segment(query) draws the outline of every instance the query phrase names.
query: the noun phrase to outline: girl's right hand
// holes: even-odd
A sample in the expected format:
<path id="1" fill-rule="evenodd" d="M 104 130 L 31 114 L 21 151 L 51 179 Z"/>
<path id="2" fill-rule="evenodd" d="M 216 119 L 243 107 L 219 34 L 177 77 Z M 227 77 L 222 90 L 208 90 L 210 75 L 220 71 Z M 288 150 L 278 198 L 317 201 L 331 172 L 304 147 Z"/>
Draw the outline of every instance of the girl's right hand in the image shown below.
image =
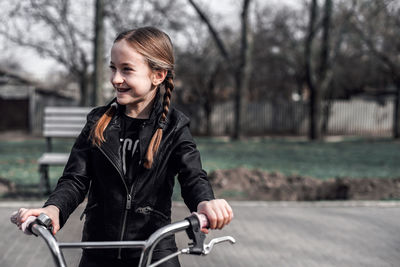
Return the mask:
<path id="1" fill-rule="evenodd" d="M 29 216 L 34 216 L 36 217 L 43 213 L 50 217 L 52 221 L 53 229 L 53 236 L 57 233 L 60 228 L 59 219 L 59 210 L 56 206 L 52 205 L 50 205 L 44 208 L 32 209 L 19 208 L 18 212 L 17 217 L 17 226 L 19 226 L 27 220 Z"/>

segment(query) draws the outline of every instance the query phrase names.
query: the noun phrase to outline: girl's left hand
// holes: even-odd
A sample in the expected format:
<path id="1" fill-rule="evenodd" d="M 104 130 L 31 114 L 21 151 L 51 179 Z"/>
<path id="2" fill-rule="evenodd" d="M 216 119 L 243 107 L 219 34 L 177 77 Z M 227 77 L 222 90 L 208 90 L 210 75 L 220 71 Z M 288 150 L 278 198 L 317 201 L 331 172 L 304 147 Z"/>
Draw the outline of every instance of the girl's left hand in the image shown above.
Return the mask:
<path id="1" fill-rule="evenodd" d="M 200 202 L 197 207 L 197 213 L 201 213 L 206 215 L 209 221 L 209 225 L 210 229 L 222 229 L 225 225 L 229 224 L 233 217 L 233 213 L 232 209 L 225 199 L 215 199 L 213 200 Z M 204 232 L 209 233 L 206 229 Z"/>

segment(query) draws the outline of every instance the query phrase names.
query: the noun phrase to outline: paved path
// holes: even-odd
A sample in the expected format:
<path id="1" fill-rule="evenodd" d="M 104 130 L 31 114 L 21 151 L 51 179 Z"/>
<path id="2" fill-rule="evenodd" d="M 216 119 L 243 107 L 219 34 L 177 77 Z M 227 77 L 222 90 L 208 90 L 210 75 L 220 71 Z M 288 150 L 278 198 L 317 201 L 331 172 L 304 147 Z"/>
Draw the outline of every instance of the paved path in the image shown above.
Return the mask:
<path id="1" fill-rule="evenodd" d="M 275 202 L 234 202 L 235 219 L 226 229 L 219 231 L 213 231 L 209 236 L 215 237 L 229 234 L 235 237 L 238 243 L 234 245 L 224 244 L 216 247 L 211 255 L 205 257 L 181 256 L 182 266 L 242 266 L 246 267 L 257 266 L 349 266 L 353 267 L 362 266 L 400 266 L 400 202 L 321 202 L 317 203 Z M 24 267 L 53 266 L 50 254 L 44 244 L 38 238 L 25 236 L 9 223 L 9 215 L 16 207 L 20 207 L 22 203 L 10 203 L 0 202 L 0 267 L 22 266 Z M 58 235 L 58 240 L 66 242 L 79 240 L 82 224 L 78 218 L 82 208 L 79 208 L 70 219 L 65 227 Z M 76 266 L 79 259 L 80 250 L 65 250 L 65 255 L 69 266 Z M 181 204 L 177 202 L 174 206 L 174 219 L 179 220 L 187 215 L 187 209 Z M 186 238 L 181 234 L 177 236 L 179 246 L 184 247 Z M 30 204 L 38 207 L 40 203 Z M 30 205 L 24 202 L 23 206 Z"/>

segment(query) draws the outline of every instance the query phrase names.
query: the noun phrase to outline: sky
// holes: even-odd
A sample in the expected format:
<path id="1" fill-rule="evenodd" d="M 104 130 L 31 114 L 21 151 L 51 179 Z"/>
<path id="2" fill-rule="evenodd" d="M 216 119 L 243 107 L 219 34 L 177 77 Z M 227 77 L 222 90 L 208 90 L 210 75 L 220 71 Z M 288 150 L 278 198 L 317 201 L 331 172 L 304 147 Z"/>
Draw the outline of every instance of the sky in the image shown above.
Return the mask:
<path id="1" fill-rule="evenodd" d="M 54 60 L 40 57 L 36 52 L 26 48 L 17 47 L 10 41 L 0 40 L 4 44 L 1 49 L 3 50 L 0 56 L 0 60 L 4 61 L 7 60 L 14 60 L 20 63 L 25 72 L 27 72 L 32 78 L 46 82 L 46 78 L 50 72 L 65 70 Z M 197 3 L 202 4 L 203 7 L 209 7 L 220 15 L 223 20 L 217 23 L 229 25 L 238 25 L 237 20 L 241 6 L 242 0 L 217 0 L 211 1 L 201 0 L 197 0 Z M 267 3 L 271 5 L 279 5 L 286 4 L 292 6 L 300 5 L 301 0 L 256 0 L 262 5 Z"/>

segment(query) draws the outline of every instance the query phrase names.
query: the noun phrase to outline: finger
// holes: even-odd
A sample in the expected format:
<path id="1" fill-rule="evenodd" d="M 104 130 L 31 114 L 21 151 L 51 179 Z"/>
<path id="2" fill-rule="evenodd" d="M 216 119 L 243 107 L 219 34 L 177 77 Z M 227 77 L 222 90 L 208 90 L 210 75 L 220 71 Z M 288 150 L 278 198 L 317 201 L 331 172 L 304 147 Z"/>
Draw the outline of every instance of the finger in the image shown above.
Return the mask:
<path id="1" fill-rule="evenodd" d="M 55 222 L 54 219 L 52 223 L 53 227 L 53 235 L 54 235 L 59 231 L 60 227 L 58 222 Z"/>
<path id="2" fill-rule="evenodd" d="M 217 223 L 217 216 L 213 209 L 208 209 L 208 210 L 207 214 L 206 214 L 209 221 L 209 225 L 211 229 L 216 229 Z"/>
<path id="3" fill-rule="evenodd" d="M 224 225 L 223 226 L 227 225 L 228 223 L 229 225 L 230 220 L 230 216 L 226 208 L 224 207 L 222 210 L 223 215 L 224 219 L 224 223 L 223 221 Z"/>
<path id="4" fill-rule="evenodd" d="M 43 211 L 42 209 L 30 209 L 26 211 L 25 211 L 22 216 L 21 218 L 21 222 L 25 222 L 27 218 L 31 216 L 35 216 L 36 217 L 40 215 Z"/>
<path id="5" fill-rule="evenodd" d="M 227 224 L 229 224 L 232 219 L 233 219 L 234 215 L 233 216 L 233 211 L 230 205 L 225 201 L 225 209 L 229 216 L 229 219 Z"/>
<path id="6" fill-rule="evenodd" d="M 210 233 L 208 232 L 210 231 L 206 228 L 202 228 L 201 231 L 206 234 Z"/>
<path id="7" fill-rule="evenodd" d="M 228 203 L 225 207 L 225 209 L 228 214 L 228 220 L 227 224 L 228 224 L 232 221 L 233 217 L 233 211 L 231 207 L 230 207 Z"/>
<path id="8" fill-rule="evenodd" d="M 27 210 L 28 209 L 20 208 L 18 211 L 16 218 L 17 220 L 17 224 L 19 228 L 22 223 L 22 219 L 23 215 Z"/>
<path id="9" fill-rule="evenodd" d="M 20 220 L 22 216 L 23 213 L 26 212 L 27 209 L 23 208 L 20 208 L 17 213 L 17 219 Z"/>
<path id="10" fill-rule="evenodd" d="M 217 224 L 216 228 L 219 229 L 221 229 L 223 227 L 224 223 L 224 216 L 221 208 L 220 207 L 216 207 L 218 208 L 214 208 L 216 209 L 214 210 L 217 216 Z"/>
<path id="11" fill-rule="evenodd" d="M 227 203 L 224 199 L 219 199 L 215 201 L 215 208 L 218 218 L 218 222 L 217 227 L 218 229 L 222 229 L 226 223 L 228 219 L 228 215 L 226 211 L 226 207 Z"/>

